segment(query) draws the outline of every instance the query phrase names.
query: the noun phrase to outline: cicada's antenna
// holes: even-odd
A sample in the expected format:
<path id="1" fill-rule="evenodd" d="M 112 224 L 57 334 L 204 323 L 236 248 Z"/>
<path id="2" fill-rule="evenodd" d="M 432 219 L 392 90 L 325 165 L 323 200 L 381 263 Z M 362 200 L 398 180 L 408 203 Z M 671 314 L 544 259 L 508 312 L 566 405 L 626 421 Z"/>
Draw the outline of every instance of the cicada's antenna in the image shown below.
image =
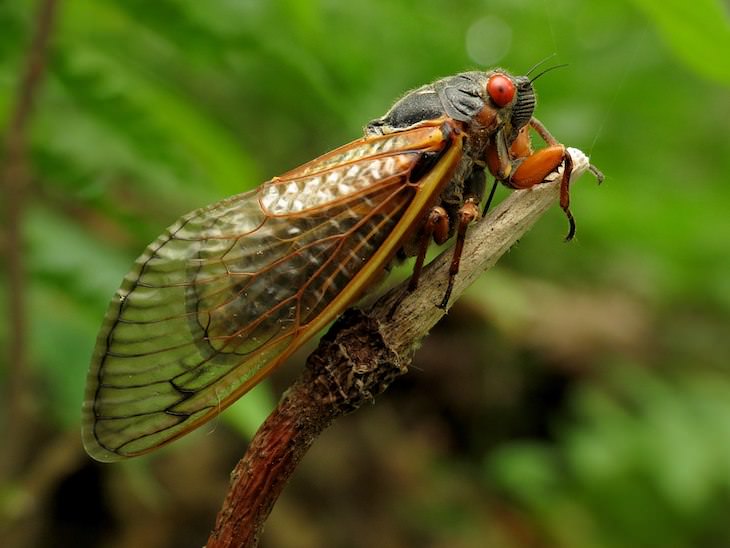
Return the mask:
<path id="1" fill-rule="evenodd" d="M 568 66 L 567 62 L 566 64 L 561 64 L 552 66 L 547 68 L 541 72 L 539 73 L 534 77 L 529 80 L 531 84 L 539 78 L 545 74 L 553 70 L 560 68 L 564 68 Z"/>
<path id="2" fill-rule="evenodd" d="M 529 77 L 530 73 L 545 63 L 549 60 L 557 56 L 557 52 L 554 52 L 538 62 L 534 65 L 526 72 L 525 76 Z"/>

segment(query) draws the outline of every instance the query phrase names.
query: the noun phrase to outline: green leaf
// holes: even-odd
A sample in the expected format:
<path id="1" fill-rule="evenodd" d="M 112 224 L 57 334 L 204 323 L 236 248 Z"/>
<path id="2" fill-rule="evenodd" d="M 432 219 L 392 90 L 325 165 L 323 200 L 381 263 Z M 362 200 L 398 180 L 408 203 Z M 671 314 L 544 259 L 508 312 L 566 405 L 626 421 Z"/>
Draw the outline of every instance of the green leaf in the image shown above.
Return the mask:
<path id="1" fill-rule="evenodd" d="M 255 163 L 247 157 L 228 130 L 199 110 L 192 100 L 134 64 L 132 60 L 114 52 L 67 47 L 66 52 L 54 66 L 56 73 L 70 95 L 96 119 L 126 134 L 142 156 L 151 155 L 167 165 L 171 164 L 172 155 L 178 159 L 186 159 L 189 168 L 198 168 L 208 182 L 220 190 L 221 196 L 238 193 L 259 182 Z M 174 144 L 175 152 L 169 150 Z"/>
<path id="2" fill-rule="evenodd" d="M 730 21 L 727 10 L 718 0 L 697 0 L 689 2 L 682 0 L 666 0 L 660 3 L 653 0 L 633 0 L 637 7 L 643 11 L 654 24 L 664 39 L 682 61 L 702 75 L 730 85 L 730 63 L 727 56 L 730 51 Z"/>

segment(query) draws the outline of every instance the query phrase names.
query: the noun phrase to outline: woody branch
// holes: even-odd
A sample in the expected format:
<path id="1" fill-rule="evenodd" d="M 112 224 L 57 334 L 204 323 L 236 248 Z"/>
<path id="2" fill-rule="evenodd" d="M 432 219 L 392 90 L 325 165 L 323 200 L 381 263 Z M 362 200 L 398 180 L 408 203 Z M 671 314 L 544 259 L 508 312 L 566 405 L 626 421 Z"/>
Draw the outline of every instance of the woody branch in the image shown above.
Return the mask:
<path id="1" fill-rule="evenodd" d="M 336 322 L 307 360 L 307 369 L 289 389 L 253 438 L 246 453 L 232 472 L 230 488 L 207 544 L 207 548 L 254 547 L 258 545 L 264 523 L 283 488 L 303 456 L 321 432 L 337 418 L 350 412 L 382 393 L 393 379 L 407 371 L 416 348 L 429 331 L 447 312 L 437 307 L 445 291 L 451 259 L 450 250 L 446 250 L 423 271 L 418 290 L 401 300 L 394 317 L 389 317 L 391 306 L 405 289 L 407 282 L 394 288 L 366 310 L 351 309 Z M 513 193 L 470 231 L 463 252 L 460 272 L 456 278 L 450 303 L 454 302 L 475 279 L 494 265 L 503 254 L 532 227 L 539 217 L 557 201 L 559 186 L 552 183 Z"/>

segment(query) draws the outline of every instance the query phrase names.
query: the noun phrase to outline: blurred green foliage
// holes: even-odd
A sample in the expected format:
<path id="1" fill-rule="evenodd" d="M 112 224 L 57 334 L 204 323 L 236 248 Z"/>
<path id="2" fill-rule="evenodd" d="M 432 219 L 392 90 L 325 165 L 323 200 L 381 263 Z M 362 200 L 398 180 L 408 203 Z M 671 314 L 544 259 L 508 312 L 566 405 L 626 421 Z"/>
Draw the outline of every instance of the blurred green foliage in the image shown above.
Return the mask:
<path id="1" fill-rule="evenodd" d="M 605 391 L 587 387 L 577 394 L 574 409 L 578 422 L 561 428 L 560 442 L 553 447 L 528 442 L 506 446 L 488 458 L 488 476 L 533 512 L 536 519 L 563 546 L 727 546 L 730 542 L 724 511 L 729 501 L 730 475 L 730 396 L 726 379 L 710 377 L 684 377 L 682 384 L 666 382 L 643 372 L 621 370 L 612 376 L 612 384 L 621 395 L 620 399 L 607 395 Z"/>
<path id="2" fill-rule="evenodd" d="M 567 402 L 550 413 L 547 435 L 494 439 L 480 448 L 476 499 L 455 500 L 446 484 L 474 471 L 453 455 L 426 469 L 443 501 L 403 506 L 392 517 L 408 524 L 413 545 L 480 546 L 484 529 L 503 531 L 490 537 L 493 546 L 730 546 L 730 528 L 724 515 L 730 496 L 730 185 L 730 28 L 727 5 L 715 0 L 687 2 L 544 0 L 443 2 L 370 1 L 98 0 L 91 2 L 63 2 L 47 76 L 33 119 L 30 146 L 33 186 L 23 225 L 27 266 L 28 348 L 35 391 L 48 431 L 77 430 L 86 368 L 106 304 L 136 255 L 174 219 L 189 210 L 241 191 L 359 136 L 365 122 L 383 113 L 403 91 L 445 75 L 477 67 L 487 59 L 518 74 L 553 53 L 552 63 L 570 64 L 538 80 L 538 117 L 565 143 L 585 150 L 608 177 L 599 190 L 584 181 L 574 187 L 573 208 L 578 224 L 578 242 L 563 246 L 564 219 L 556 209 L 472 293 L 470 302 L 515 352 L 569 346 Z M 0 3 L 0 125 L 6 126 L 33 22 L 33 2 L 5 0 Z M 276 397 L 264 387 L 232 409 L 227 418 L 250 435 Z M 605 339 L 600 345 L 583 332 L 557 329 L 568 317 L 567 326 L 600 326 Z M 490 348 L 483 348 L 484 370 L 502 367 Z M 508 510 L 520 526 L 506 527 L 494 506 Z M 2 278 L 0 305 L 7 302 L 7 283 Z M 1 330 L 0 346 L 7 346 L 7 329 Z"/>

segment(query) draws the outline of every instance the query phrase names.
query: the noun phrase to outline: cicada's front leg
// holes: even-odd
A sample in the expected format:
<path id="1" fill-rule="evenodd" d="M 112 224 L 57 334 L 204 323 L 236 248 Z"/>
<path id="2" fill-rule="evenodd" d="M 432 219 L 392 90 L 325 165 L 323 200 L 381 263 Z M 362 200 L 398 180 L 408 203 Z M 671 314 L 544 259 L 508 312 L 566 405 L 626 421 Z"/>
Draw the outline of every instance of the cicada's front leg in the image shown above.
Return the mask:
<path id="1" fill-rule="evenodd" d="M 487 160 L 490 170 L 497 180 L 514 189 L 527 189 L 544 182 L 547 177 L 563 164 L 563 170 L 560 185 L 560 205 L 569 221 L 569 230 L 565 240 L 570 241 L 575 236 L 575 222 L 570 209 L 570 183 L 573 170 L 573 161 L 565 146 L 557 141 L 541 122 L 533 117 L 528 124 L 520 131 L 511 145 L 507 146 L 502 133 L 498 133 L 487 151 Z M 534 129 L 545 142 L 547 146 L 537 151 L 533 151 L 529 132 L 530 128 Z M 600 183 L 603 179 L 603 175 L 598 169 L 591 165 L 589 169 Z"/>

